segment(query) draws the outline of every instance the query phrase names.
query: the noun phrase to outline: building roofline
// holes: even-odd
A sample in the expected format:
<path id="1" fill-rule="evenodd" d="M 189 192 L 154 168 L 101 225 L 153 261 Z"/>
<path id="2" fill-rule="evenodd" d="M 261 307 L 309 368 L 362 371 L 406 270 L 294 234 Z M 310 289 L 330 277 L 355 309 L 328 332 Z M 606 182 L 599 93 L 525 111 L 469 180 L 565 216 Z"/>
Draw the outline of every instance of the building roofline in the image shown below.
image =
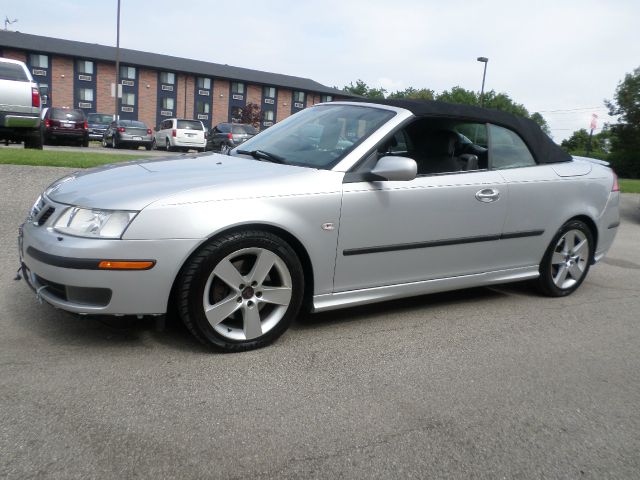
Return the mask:
<path id="1" fill-rule="evenodd" d="M 164 70 L 229 80 L 233 80 L 268 86 L 282 87 L 310 92 L 353 97 L 349 93 L 341 90 L 323 85 L 311 79 L 209 62 L 129 49 L 120 48 L 120 63 L 149 68 L 160 71 Z M 115 47 L 17 32 L 0 30 L 0 48 L 9 48 L 72 57 L 115 63 Z"/>

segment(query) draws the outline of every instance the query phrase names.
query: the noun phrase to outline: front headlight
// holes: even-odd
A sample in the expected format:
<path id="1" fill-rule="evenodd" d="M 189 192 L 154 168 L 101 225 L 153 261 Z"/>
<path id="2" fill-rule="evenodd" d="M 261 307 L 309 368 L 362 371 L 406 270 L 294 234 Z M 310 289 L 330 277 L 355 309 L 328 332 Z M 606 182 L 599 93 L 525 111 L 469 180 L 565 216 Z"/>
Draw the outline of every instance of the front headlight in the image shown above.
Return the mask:
<path id="1" fill-rule="evenodd" d="M 88 209 L 76 207 L 68 207 L 55 223 L 54 228 L 58 232 L 76 236 L 95 238 L 120 238 L 129 224 L 138 212 L 134 211 L 112 211 L 106 210 Z"/>

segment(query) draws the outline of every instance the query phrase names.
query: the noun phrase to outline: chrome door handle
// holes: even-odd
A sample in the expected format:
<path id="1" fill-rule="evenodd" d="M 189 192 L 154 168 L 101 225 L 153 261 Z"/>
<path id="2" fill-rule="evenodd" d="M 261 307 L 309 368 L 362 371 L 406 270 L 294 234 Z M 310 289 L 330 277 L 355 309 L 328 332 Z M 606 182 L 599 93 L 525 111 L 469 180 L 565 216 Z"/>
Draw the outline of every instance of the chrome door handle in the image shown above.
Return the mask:
<path id="1" fill-rule="evenodd" d="M 479 191 L 475 194 L 476 199 L 481 202 L 486 203 L 492 202 L 498 200 L 500 196 L 500 192 L 498 190 L 491 188 L 486 188 L 488 189 L 483 189 Z"/>

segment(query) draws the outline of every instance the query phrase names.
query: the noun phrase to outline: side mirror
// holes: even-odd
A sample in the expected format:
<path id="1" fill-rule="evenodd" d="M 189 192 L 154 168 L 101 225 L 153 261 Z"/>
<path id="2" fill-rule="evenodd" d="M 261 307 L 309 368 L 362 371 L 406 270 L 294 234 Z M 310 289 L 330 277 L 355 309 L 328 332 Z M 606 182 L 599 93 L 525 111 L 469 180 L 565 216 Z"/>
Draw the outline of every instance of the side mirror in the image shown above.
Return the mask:
<path id="1" fill-rule="evenodd" d="M 409 181 L 415 179 L 417 174 L 417 165 L 415 160 L 406 157 L 392 156 L 386 156 L 379 159 L 376 165 L 370 173 L 389 181 Z"/>

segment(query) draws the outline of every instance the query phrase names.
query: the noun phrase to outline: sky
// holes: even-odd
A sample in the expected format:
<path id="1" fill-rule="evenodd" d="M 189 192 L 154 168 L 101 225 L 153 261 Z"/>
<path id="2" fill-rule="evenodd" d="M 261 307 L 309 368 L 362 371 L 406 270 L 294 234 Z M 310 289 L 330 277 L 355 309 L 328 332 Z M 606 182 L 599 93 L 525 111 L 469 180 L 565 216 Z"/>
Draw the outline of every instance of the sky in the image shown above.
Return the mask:
<path id="1" fill-rule="evenodd" d="M 167 1 L 121 0 L 121 47 L 310 78 L 328 86 L 342 87 L 361 78 L 371 87 L 382 87 L 391 92 L 409 87 L 433 89 L 437 92 L 457 86 L 480 91 L 483 65 L 475 60 L 479 56 L 489 57 L 485 89 L 506 93 L 531 112 L 540 111 L 548 122 L 557 143 L 579 128 L 588 129 L 593 112 L 599 116 L 597 134 L 605 121 L 616 121 L 608 116 L 603 101 L 613 97 L 618 82 L 640 65 L 640 0 L 581 1 L 567 0 L 508 1 L 498 0 L 366 0 L 289 0 L 216 2 L 203 0 Z M 30 0 L 1 0 L 0 15 L 19 20 L 8 28 L 26 33 L 115 46 L 117 0 L 57 0 L 53 2 Z"/>

